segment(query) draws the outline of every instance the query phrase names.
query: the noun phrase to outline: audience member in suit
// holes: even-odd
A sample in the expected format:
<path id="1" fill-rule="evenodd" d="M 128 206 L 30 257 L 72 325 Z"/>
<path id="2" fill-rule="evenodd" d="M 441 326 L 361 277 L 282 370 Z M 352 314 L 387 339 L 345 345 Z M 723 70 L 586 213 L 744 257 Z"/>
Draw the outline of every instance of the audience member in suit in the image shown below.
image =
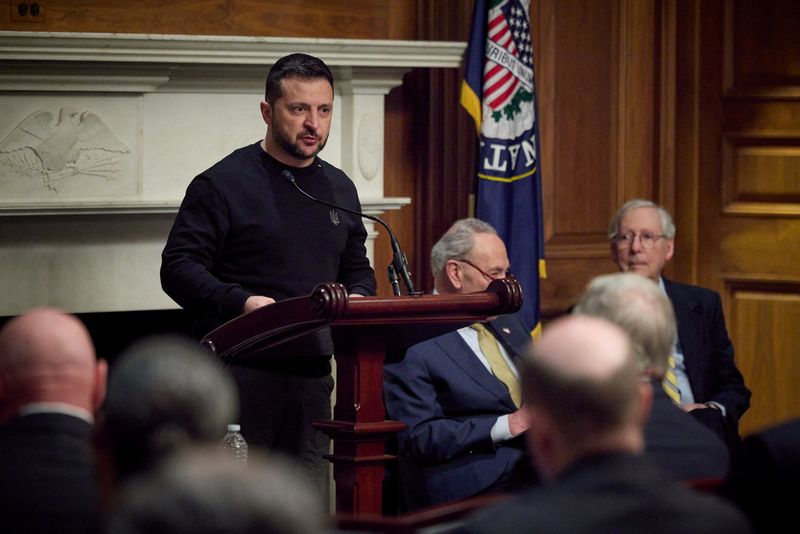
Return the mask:
<path id="1" fill-rule="evenodd" d="M 641 380 L 641 369 L 628 336 L 621 328 L 602 318 L 574 315 L 559 320 L 546 327 L 540 340 L 522 364 L 522 379 L 525 408 L 530 424 L 526 436 L 535 465 L 545 482 L 539 487 L 481 512 L 462 526 L 462 532 L 479 533 L 642 533 L 737 533 L 749 531 L 747 522 L 733 506 L 718 497 L 697 493 L 670 479 L 643 456 L 644 444 L 643 428 L 652 398 L 651 382 Z"/>
<path id="2" fill-rule="evenodd" d="M 250 452 L 247 464 L 234 463 L 221 455 L 217 447 L 192 447 L 173 455 L 153 472 L 130 483 L 120 494 L 117 506 L 107 521 L 106 530 L 109 534 L 152 534 L 175 533 L 210 534 L 228 533 L 279 534 L 312 534 L 326 532 L 325 517 L 320 506 L 317 492 L 308 485 L 303 474 L 298 472 L 296 467 L 274 456 L 268 458 L 255 451 Z"/>
<path id="3" fill-rule="evenodd" d="M 730 457 L 727 447 L 717 435 L 677 406 L 661 386 L 668 367 L 668 358 L 675 342 L 676 330 L 674 314 L 670 301 L 652 280 L 630 273 L 617 273 L 595 277 L 589 284 L 579 303 L 573 308 L 573 313 L 603 317 L 623 328 L 631 338 L 636 355 L 645 375 L 651 382 L 654 391 L 651 413 L 644 428 L 646 455 L 678 480 L 724 479 L 728 472 Z"/>
<path id="4" fill-rule="evenodd" d="M 725 493 L 742 509 L 752 522 L 757 532 L 777 532 L 793 530 L 796 526 L 796 510 L 800 495 L 800 419 L 793 419 L 744 438 L 734 457 L 731 474 L 726 484 Z"/>
<path id="5" fill-rule="evenodd" d="M 158 336 L 145 339 L 133 344 L 121 354 L 111 369 L 106 400 L 99 414 L 95 440 L 102 480 L 110 504 L 117 490 L 135 476 L 147 473 L 172 453 L 190 444 L 218 443 L 223 439 L 228 424 L 236 421 L 238 400 L 234 382 L 225 369 L 221 368 L 212 356 L 197 345 L 179 337 Z"/>
<path id="6" fill-rule="evenodd" d="M 408 427 L 399 434 L 400 481 L 407 507 L 411 509 L 470 496 L 496 489 L 505 489 L 529 482 L 533 476 L 524 452 L 524 444 L 519 436 L 527 427 L 527 421 L 506 384 L 496 377 L 487 358 L 480 349 L 476 330 L 468 326 L 412 346 L 401 361 L 384 365 L 385 404 L 388 417 L 405 423 Z M 507 277 L 509 266 L 505 245 L 491 225 L 476 219 L 463 219 L 455 223 L 433 247 L 431 261 L 435 278 L 435 290 L 441 294 L 459 294 L 484 291 L 492 280 Z M 515 363 L 530 344 L 530 334 L 515 316 L 501 316 L 485 324 L 501 348 L 519 399 L 519 389 Z"/>
<path id="7" fill-rule="evenodd" d="M 621 271 L 638 273 L 655 281 L 671 300 L 675 313 L 678 332 L 677 343 L 673 349 L 682 407 L 713 430 L 733 449 L 739 440 L 738 421 L 749 406 L 750 393 L 734 361 L 734 350 L 726 329 L 720 297 L 716 292 L 701 287 L 677 283 L 663 278 L 662 271 L 674 252 L 675 226 L 669 213 L 657 204 L 646 200 L 634 199 L 625 203 L 612 219 L 609 230 L 611 255 Z"/>
<path id="8" fill-rule="evenodd" d="M 56 310 L 43 308 L 32 310 L 7 322 L 0 332 L 0 532 L 53 533 L 93 532 L 98 525 L 100 498 L 91 450 L 91 434 L 94 422 L 93 415 L 104 397 L 107 365 L 96 359 L 93 345 L 86 327 L 75 317 Z"/>

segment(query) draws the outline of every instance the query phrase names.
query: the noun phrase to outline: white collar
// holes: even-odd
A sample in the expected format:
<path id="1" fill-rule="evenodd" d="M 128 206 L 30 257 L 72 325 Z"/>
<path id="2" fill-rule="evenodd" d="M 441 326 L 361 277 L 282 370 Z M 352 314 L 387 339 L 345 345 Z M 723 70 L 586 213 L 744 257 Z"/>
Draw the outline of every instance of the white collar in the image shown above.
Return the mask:
<path id="1" fill-rule="evenodd" d="M 70 404 L 58 402 L 37 402 L 28 404 L 19 409 L 17 413 L 20 416 L 24 416 L 43 413 L 58 413 L 72 416 L 83 420 L 91 424 L 95 423 L 93 416 L 89 411 Z"/>

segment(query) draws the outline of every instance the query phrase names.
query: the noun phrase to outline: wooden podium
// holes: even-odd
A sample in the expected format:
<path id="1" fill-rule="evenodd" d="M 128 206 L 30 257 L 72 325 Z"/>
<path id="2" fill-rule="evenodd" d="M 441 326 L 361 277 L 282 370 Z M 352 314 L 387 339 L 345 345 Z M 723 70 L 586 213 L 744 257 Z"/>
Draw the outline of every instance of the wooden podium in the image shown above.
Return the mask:
<path id="1" fill-rule="evenodd" d="M 203 338 L 202 344 L 229 364 L 239 359 L 269 357 L 270 350 L 281 344 L 326 327 L 332 327 L 337 368 L 336 397 L 333 420 L 315 422 L 314 426 L 328 434 L 333 440 L 333 454 L 328 457 L 334 465 L 337 512 L 352 514 L 382 514 L 382 486 L 385 464 L 395 458 L 386 453 L 386 441 L 405 426 L 401 423 L 385 419 L 382 382 L 384 360 L 401 358 L 408 346 L 462 326 L 494 316 L 517 312 L 522 304 L 522 291 L 517 281 L 511 278 L 493 281 L 485 292 L 463 295 L 417 295 L 413 296 L 349 298 L 344 287 L 337 283 L 321 284 L 308 296 L 285 300 L 234 319 L 216 329 Z"/>

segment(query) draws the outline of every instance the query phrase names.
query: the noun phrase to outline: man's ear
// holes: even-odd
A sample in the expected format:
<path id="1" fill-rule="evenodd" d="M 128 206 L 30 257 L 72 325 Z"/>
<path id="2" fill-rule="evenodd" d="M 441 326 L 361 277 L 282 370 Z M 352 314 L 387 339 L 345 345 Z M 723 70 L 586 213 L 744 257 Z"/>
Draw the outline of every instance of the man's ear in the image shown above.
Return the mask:
<path id="1" fill-rule="evenodd" d="M 670 261 L 673 256 L 674 252 L 674 239 L 670 239 L 666 241 L 665 262 L 666 262 Z"/>
<path id="2" fill-rule="evenodd" d="M 95 387 L 92 400 L 94 411 L 97 412 L 102 404 L 104 400 L 106 392 L 108 365 L 106 360 L 102 359 L 98 359 L 95 371 L 96 374 L 95 379 Z"/>
<path id="3" fill-rule="evenodd" d="M 638 422 L 642 425 L 646 424 L 650 416 L 653 402 L 653 386 L 649 380 L 643 380 L 639 382 L 640 408 L 638 416 Z"/>
<path id="4" fill-rule="evenodd" d="M 272 119 L 272 108 L 270 104 L 265 101 L 260 101 L 260 109 L 262 118 L 267 125 L 271 127 Z"/>
<path id="5" fill-rule="evenodd" d="M 444 268 L 447 279 L 452 286 L 456 289 L 461 289 L 463 285 L 461 277 L 462 272 L 456 260 L 448 260 Z"/>

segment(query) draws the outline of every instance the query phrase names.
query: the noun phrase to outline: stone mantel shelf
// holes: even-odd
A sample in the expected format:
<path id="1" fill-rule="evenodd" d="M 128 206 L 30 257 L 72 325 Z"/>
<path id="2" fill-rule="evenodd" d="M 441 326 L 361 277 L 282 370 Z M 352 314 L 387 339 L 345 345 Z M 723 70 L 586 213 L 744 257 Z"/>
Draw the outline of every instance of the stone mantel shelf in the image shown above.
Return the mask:
<path id="1" fill-rule="evenodd" d="M 0 31 L 0 61 L 92 62 L 227 65 L 269 65 L 288 53 L 301 51 L 319 57 L 332 67 L 422 68 L 429 67 L 457 67 L 461 64 L 466 47 L 464 42 L 298 38 L 144 34 L 34 32 Z"/>
<path id="2" fill-rule="evenodd" d="M 152 92 L 196 92 L 217 93 L 262 91 L 265 68 L 287 54 L 300 51 L 320 57 L 333 69 L 339 89 L 364 93 L 385 94 L 400 83 L 404 74 L 412 68 L 453 68 L 461 65 L 466 47 L 465 42 L 214 36 L 90 33 L 19 32 L 0 31 L 0 91 L 46 92 L 55 91 L 147 93 Z"/>
<path id="3" fill-rule="evenodd" d="M 30 205 L 20 205 L 5 207 L 0 207 L 0 217 L 62 216 L 81 215 L 131 215 L 154 214 L 177 214 L 180 201 L 152 201 L 150 202 L 128 203 L 102 202 L 94 203 L 83 203 L 79 205 L 50 205 L 46 204 Z M 364 213 L 375 216 L 391 210 L 398 210 L 412 201 L 406 197 L 389 197 L 385 198 L 369 198 L 361 199 L 362 209 Z"/>

